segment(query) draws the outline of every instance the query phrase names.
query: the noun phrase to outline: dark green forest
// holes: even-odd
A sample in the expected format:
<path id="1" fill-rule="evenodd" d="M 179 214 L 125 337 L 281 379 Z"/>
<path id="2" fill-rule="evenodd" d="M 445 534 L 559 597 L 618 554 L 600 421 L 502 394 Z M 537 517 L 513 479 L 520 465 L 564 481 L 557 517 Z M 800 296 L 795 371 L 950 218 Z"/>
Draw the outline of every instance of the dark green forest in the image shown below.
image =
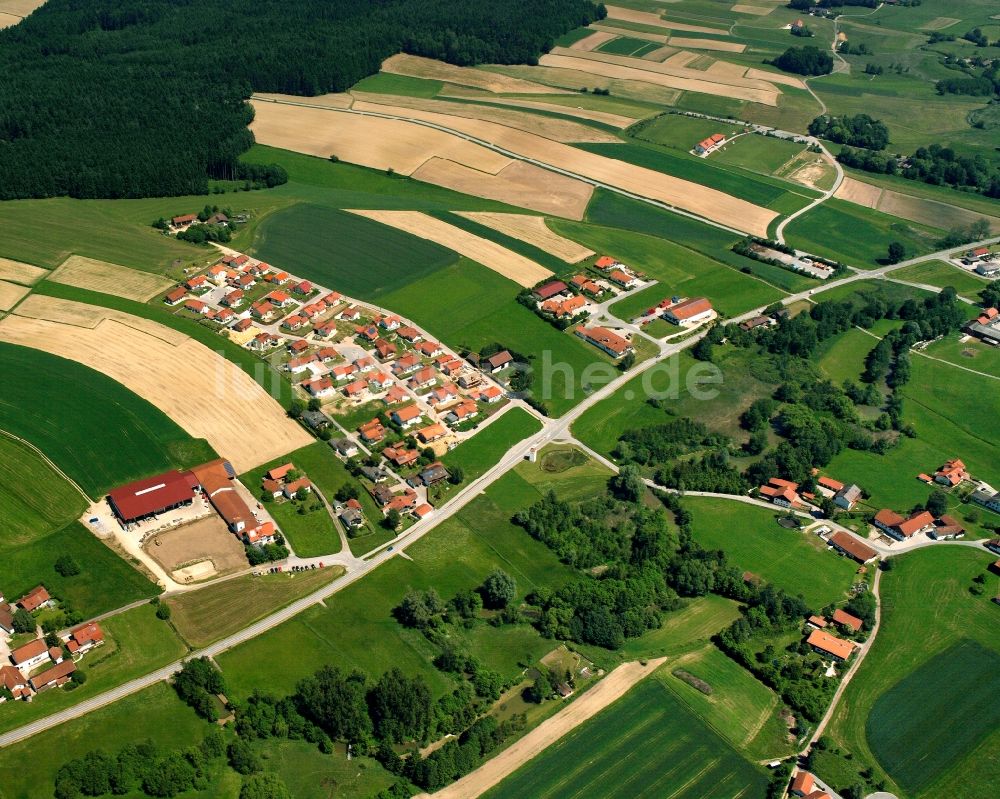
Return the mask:
<path id="1" fill-rule="evenodd" d="M 246 127 L 254 112 L 246 100 L 253 90 L 306 95 L 343 91 L 367 75 L 376 74 L 383 59 L 401 51 L 464 65 L 483 63 L 532 63 L 564 32 L 604 16 L 604 8 L 585 0 L 200 0 L 50 0 L 20 24 L 0 32 L 0 199 L 57 196 L 121 198 L 206 193 L 209 178 L 248 179 L 237 159 L 254 141 Z"/>

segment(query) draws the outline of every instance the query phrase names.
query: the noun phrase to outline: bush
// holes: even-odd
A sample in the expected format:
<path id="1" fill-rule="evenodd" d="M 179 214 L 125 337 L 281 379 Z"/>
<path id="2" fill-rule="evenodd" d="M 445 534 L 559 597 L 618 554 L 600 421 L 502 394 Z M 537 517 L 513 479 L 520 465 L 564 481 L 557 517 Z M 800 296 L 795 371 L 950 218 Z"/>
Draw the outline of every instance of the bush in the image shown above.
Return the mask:
<path id="1" fill-rule="evenodd" d="M 64 577 L 69 577 L 79 575 L 81 571 L 80 567 L 74 559 L 69 555 L 64 554 L 57 559 L 54 566 L 56 572 Z"/>

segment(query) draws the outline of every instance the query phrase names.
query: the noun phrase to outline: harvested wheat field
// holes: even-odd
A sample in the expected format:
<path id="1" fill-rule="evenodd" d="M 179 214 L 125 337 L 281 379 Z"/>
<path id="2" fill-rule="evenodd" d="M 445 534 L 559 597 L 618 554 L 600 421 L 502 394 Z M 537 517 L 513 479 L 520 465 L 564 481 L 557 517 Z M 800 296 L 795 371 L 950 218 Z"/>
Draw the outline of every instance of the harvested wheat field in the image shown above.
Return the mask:
<path id="1" fill-rule="evenodd" d="M 207 439 L 214 449 L 232 462 L 239 473 L 307 444 L 313 439 L 287 416 L 279 404 L 243 371 L 203 345 L 155 322 L 89 305 L 33 295 L 28 313 L 8 316 L 0 322 L 0 340 L 35 348 L 81 363 L 107 375 L 163 411 L 193 437 Z M 93 326 L 83 326 L 66 320 L 90 320 Z"/>
<path id="2" fill-rule="evenodd" d="M 535 165 L 515 160 L 495 175 L 477 171 L 456 162 L 439 158 L 432 158 L 411 174 L 413 178 L 471 195 L 499 201 L 541 213 L 581 221 L 595 189 L 592 185 L 563 175 L 556 174 Z"/>
<path id="3" fill-rule="evenodd" d="M 806 89 L 806 85 L 801 79 L 788 75 L 770 72 L 753 67 L 747 69 L 744 74 L 745 78 L 763 80 L 802 89 Z"/>
<path id="4" fill-rule="evenodd" d="M 257 114 L 250 127 L 259 143 L 322 157 L 334 154 L 342 160 L 381 170 L 391 168 L 400 174 L 409 175 L 430 157 L 449 159 L 493 175 L 511 163 L 510 159 L 485 148 L 444 132 L 398 120 L 373 118 L 322 108 L 312 108 L 282 103 L 251 101 Z M 369 110 L 384 111 L 383 107 L 370 104 Z"/>
<path id="5" fill-rule="evenodd" d="M 220 517 L 214 514 L 153 536 L 143 546 L 144 551 L 179 583 L 183 584 L 230 573 L 246 568 L 247 563 L 243 545 L 229 530 Z"/>
<path id="6" fill-rule="evenodd" d="M 14 307 L 31 289 L 24 286 L 0 280 L 0 311 L 7 311 Z"/>
<path id="7" fill-rule="evenodd" d="M 683 48 L 689 48 L 706 50 L 742 53 L 747 48 L 745 44 L 734 42 L 728 42 L 710 39 L 670 36 L 668 43 L 673 46 Z"/>
<path id="8" fill-rule="evenodd" d="M 688 51 L 679 51 L 672 55 L 663 62 L 665 66 L 678 69 L 685 67 L 692 62 L 699 58 L 700 54 Z"/>
<path id="9" fill-rule="evenodd" d="M 33 284 L 43 277 L 48 274 L 48 270 L 38 267 L 13 260 L 0 257 L 0 279 L 6 280 L 27 285 Z"/>
<path id="10" fill-rule="evenodd" d="M 746 69 L 744 66 L 724 61 L 713 61 L 705 71 L 706 75 L 713 78 L 727 79 L 732 78 L 742 78 Z"/>
<path id="11" fill-rule="evenodd" d="M 514 75 L 531 75 L 534 79 L 565 88 L 576 95 L 580 87 L 607 89 L 615 97 L 665 105 L 674 105 L 682 94 L 681 90 L 658 85 L 641 80 L 614 79 L 575 69 L 540 66 L 511 66 L 502 68 Z M 639 59 L 631 59 L 638 64 L 644 63 Z"/>
<path id="12" fill-rule="evenodd" d="M 329 93 L 313 97 L 303 96 L 295 96 L 273 93 L 264 93 L 256 92 L 251 96 L 255 99 L 268 100 L 281 102 L 293 101 L 303 105 L 331 108 L 337 108 L 346 109 L 351 107 L 354 99 L 350 93 Z"/>
<path id="13" fill-rule="evenodd" d="M 766 235 L 767 224 L 777 216 L 776 212 L 692 182 L 579 149 L 532 134 L 484 121 L 450 117 L 422 111 L 400 109 L 400 113 L 408 113 L 415 118 L 437 123 L 490 142 L 509 151 L 601 183 L 664 202 L 756 235 Z M 355 108 L 365 109 L 369 104 L 357 102 Z M 388 106 L 372 106 L 378 109 L 392 109 Z"/>
<path id="14" fill-rule="evenodd" d="M 456 212 L 461 216 L 537 247 L 569 263 L 576 263 L 596 253 L 578 243 L 553 232 L 546 224 L 543 217 L 530 215 L 486 212 Z"/>
<path id="15" fill-rule="evenodd" d="M 530 287 L 550 276 L 551 272 L 535 262 L 496 243 L 480 237 L 421 212 L 408 211 L 352 210 L 350 212 L 435 242 L 455 251 L 485 266 L 524 287 Z"/>
<path id="16" fill-rule="evenodd" d="M 861 205 L 868 208 L 876 208 L 881 197 L 883 190 L 876 186 L 845 176 L 842 182 L 834 196 L 839 199 Z"/>
<path id="17" fill-rule="evenodd" d="M 586 37 L 572 44 L 571 49 L 587 51 L 593 50 L 616 37 L 617 33 L 607 31 L 599 29 L 593 33 Z"/>
<path id="18" fill-rule="evenodd" d="M 495 93 L 526 93 L 531 94 L 566 93 L 562 90 L 494 72 L 466 67 L 453 66 L 437 60 L 403 54 L 396 54 L 382 63 L 381 71 L 390 73 L 437 80 L 478 88 Z"/>
<path id="19" fill-rule="evenodd" d="M 939 31 L 952 26 L 960 22 L 960 19 L 945 17 L 936 17 L 918 28 L 919 30 L 932 31 Z"/>
<path id="20" fill-rule="evenodd" d="M 466 118 L 483 120 L 535 133 L 544 137 L 563 142 L 614 143 L 621 142 L 618 137 L 590 126 L 563 119 L 557 119 L 527 112 L 468 103 L 459 103 L 440 100 L 361 92 L 354 92 L 356 101 L 394 107 L 392 113 L 397 113 L 400 108 L 426 111 Z M 358 105 L 359 110 L 369 107 Z"/>
<path id="21" fill-rule="evenodd" d="M 768 7 L 764 7 L 741 4 L 736 4 L 731 7 L 733 12 L 749 15 L 764 16 L 769 14 L 774 10 L 774 6 Z"/>
<path id="22" fill-rule="evenodd" d="M 647 12 L 611 5 L 607 5 L 607 19 L 613 20 L 616 19 L 653 26 L 666 28 L 670 27 L 666 21 L 658 14 L 651 12 Z"/>
<path id="23" fill-rule="evenodd" d="M 659 34 L 637 31 L 598 24 L 594 24 L 590 26 L 596 30 L 608 33 L 614 36 L 626 37 L 631 39 L 635 39 L 654 42 L 662 44 L 666 44 L 669 37 L 667 33 Z M 592 50 L 595 48 L 574 48 L 577 49 Z"/>
<path id="24" fill-rule="evenodd" d="M 52 272 L 49 279 L 54 282 L 143 302 L 147 301 L 171 286 L 173 282 L 161 276 L 139 271 L 122 266 L 76 255 L 72 255 Z"/>
<path id="25" fill-rule="evenodd" d="M 671 56 L 677 53 L 676 48 L 665 45 L 648 52 L 641 56 L 642 60 L 662 62 Z"/>
<path id="26" fill-rule="evenodd" d="M 498 104 L 516 107 L 520 107 L 570 115 L 580 118 L 599 122 L 613 127 L 624 128 L 634 123 L 639 116 L 634 117 L 582 108 L 576 106 L 559 104 L 541 101 L 512 99 L 508 98 L 489 99 L 491 104 Z M 482 96 L 478 94 L 463 94 L 461 88 L 456 86 L 454 90 L 443 92 L 440 96 L 477 98 Z"/>
<path id="27" fill-rule="evenodd" d="M 434 799 L 474 799 L 487 791 L 564 736 L 623 696 L 640 681 L 654 672 L 667 658 L 658 658 L 649 661 L 624 663 L 613 670 L 596 685 L 506 749 L 469 774 L 434 794 Z M 418 797 L 429 797 L 427 793 Z"/>
<path id="28" fill-rule="evenodd" d="M 579 52 L 572 56 L 563 53 L 574 53 L 563 48 L 556 48 L 539 59 L 539 65 L 573 70 L 611 78 L 634 80 L 684 91 L 691 91 L 776 106 L 780 92 L 775 86 L 764 81 L 748 79 L 744 77 L 736 78 L 709 77 L 702 71 L 673 66 L 669 60 L 663 63 L 650 62 L 600 53 L 589 53 Z"/>
<path id="29" fill-rule="evenodd" d="M 0 11 L 0 29 L 11 27 L 20 23 L 21 21 L 21 17 Z"/>
<path id="30" fill-rule="evenodd" d="M 956 227 L 967 227 L 976 221 L 985 218 L 990 224 L 991 235 L 996 235 L 1000 230 L 1000 217 L 989 216 L 956 206 L 891 190 L 885 190 L 877 206 L 878 211 L 932 227 L 947 230 Z"/>

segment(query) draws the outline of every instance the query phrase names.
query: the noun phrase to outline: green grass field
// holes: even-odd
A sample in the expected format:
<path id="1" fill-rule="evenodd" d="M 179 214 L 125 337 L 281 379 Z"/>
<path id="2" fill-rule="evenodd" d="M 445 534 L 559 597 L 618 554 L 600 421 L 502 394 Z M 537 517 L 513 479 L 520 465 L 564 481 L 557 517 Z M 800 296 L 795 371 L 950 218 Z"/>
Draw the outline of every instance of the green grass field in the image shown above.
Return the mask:
<path id="1" fill-rule="evenodd" d="M 342 745 L 335 746 L 333 754 L 320 753 L 316 745 L 303 741 L 269 739 L 260 745 L 260 752 L 265 761 L 265 770 L 277 773 L 295 799 L 329 799 L 333 796 L 342 797 L 371 797 L 393 784 L 398 778 L 386 771 L 372 758 L 353 755 L 349 760 Z"/>
<path id="2" fill-rule="evenodd" d="M 597 48 L 599 52 L 628 56 L 632 56 L 638 58 L 645 54 L 659 47 L 658 43 L 630 37 L 620 37 L 608 41 Z"/>
<path id="3" fill-rule="evenodd" d="M 89 617 L 159 593 L 160 589 L 99 540 L 80 523 L 75 522 L 44 536 L 35 537 L 30 543 L 8 544 L 4 533 L 0 532 L 0 582 L 7 598 L 17 598 L 42 582 L 53 595 L 69 602 L 74 609 Z M 81 573 L 71 577 L 62 577 L 54 569 L 55 559 L 64 554 L 71 556 L 81 568 Z"/>
<path id="4" fill-rule="evenodd" d="M 894 272 L 892 276 L 897 279 L 940 287 L 951 286 L 960 294 L 972 300 L 976 300 L 980 291 L 987 287 L 991 281 L 963 271 L 963 270 L 942 261 L 931 261 L 903 268 Z"/>
<path id="5" fill-rule="evenodd" d="M 590 447 L 606 455 L 614 449 L 620 435 L 627 430 L 665 422 L 668 418 L 663 410 L 655 408 L 646 402 L 647 396 L 664 396 L 670 400 L 670 407 L 681 417 L 686 416 L 702 422 L 715 432 L 723 433 L 741 441 L 747 437 L 739 424 L 739 417 L 755 399 L 772 394 L 780 379 L 764 370 L 766 363 L 753 357 L 749 351 L 730 348 L 721 351 L 714 361 L 721 371 L 721 382 L 698 385 L 709 374 L 707 369 L 686 352 L 671 358 L 647 373 L 631 380 L 610 397 L 599 402 L 585 412 L 573 425 L 573 434 Z M 692 393 L 692 389 L 717 392 L 710 400 L 697 399 Z"/>
<path id="6" fill-rule="evenodd" d="M 28 543 L 69 523 L 83 512 L 87 503 L 81 495 L 35 452 L 26 446 L 0 434 L 0 515 L 5 520 L 0 535 L 0 548 Z"/>
<path id="7" fill-rule="evenodd" d="M 842 334 L 829 339 L 821 344 L 817 363 L 821 372 L 836 385 L 840 385 L 846 380 L 857 381 L 865 368 L 865 359 L 869 352 L 878 344 L 878 340 L 867 332 L 856 328 L 851 328 Z"/>
<path id="8" fill-rule="evenodd" d="M 763 796 L 766 780 L 762 772 L 745 760 L 654 678 L 648 678 L 614 704 L 542 752 L 486 795 L 489 799 L 516 796 L 551 799 L 584 795 L 606 797 L 668 796 L 674 799 L 691 799 L 708 796 L 730 799 L 741 796 Z"/>
<path id="9" fill-rule="evenodd" d="M 557 232 L 579 242 L 601 254 L 611 255 L 660 282 L 657 286 L 638 292 L 629 292 L 613 305 L 613 311 L 621 318 L 629 318 L 673 294 L 708 297 L 721 317 L 735 315 L 779 299 L 782 293 L 762 282 L 725 266 L 716 260 L 669 240 L 620 229 L 559 220 L 553 221 L 552 228 Z"/>
<path id="10" fill-rule="evenodd" d="M 0 398 L 0 427 L 29 441 L 40 449 L 92 497 L 97 497 L 116 485 L 173 467 L 191 466 L 215 457 L 206 441 L 193 439 L 158 409 L 103 374 L 77 363 L 37 350 L 0 342 L 0 370 L 4 375 L 4 389 Z M 36 411 L 44 397 L 45 414 Z"/>
<path id="11" fill-rule="evenodd" d="M 183 656 L 188 651 L 169 624 L 155 617 L 155 609 L 150 605 L 143 605 L 100 622 L 106 637 L 105 644 L 85 655 L 78 665 L 87 675 L 87 682 L 74 690 L 54 689 L 38 695 L 31 703 L 10 702 L 0 705 L 0 731 L 6 731 L 59 711 L 145 674 Z"/>
<path id="12" fill-rule="evenodd" d="M 973 748 L 987 734 L 1000 728 L 1000 706 L 993 699 L 1000 688 L 1000 653 L 970 640 L 961 640 L 909 673 L 876 700 L 866 725 L 866 733 L 873 753 L 889 774 L 910 793 L 921 793 L 954 761 Z"/>
<path id="13" fill-rule="evenodd" d="M 960 343 L 958 334 L 954 334 L 936 341 L 923 351 L 929 356 L 945 360 L 951 363 L 955 364 L 1000 378 L 1000 350 L 973 339 Z"/>
<path id="14" fill-rule="evenodd" d="M 4 776 L 0 786 L 0 798 L 5 799 L 52 799 L 55 771 L 64 763 L 97 748 L 111 753 L 128 744 L 150 739 L 164 749 L 183 749 L 199 741 L 214 727 L 198 717 L 178 699 L 172 688 L 161 683 L 84 716 L 0 750 L 0 771 Z"/>
<path id="15" fill-rule="evenodd" d="M 422 673 L 436 696 L 450 689 L 451 680 L 430 664 L 437 651 L 419 632 L 401 627 L 390 614 L 407 590 L 435 587 L 446 600 L 460 590 L 478 586 L 490 569 L 499 566 L 515 578 L 519 597 L 542 586 L 557 587 L 572 577 L 572 572 L 549 550 L 509 522 L 513 512 L 542 498 L 540 492 L 517 474 L 507 474 L 479 497 L 406 550 L 413 561 L 395 558 L 326 601 L 326 607 L 315 606 L 285 624 L 219 657 L 219 662 L 235 695 L 242 696 L 257 688 L 280 692 L 294 688 L 295 682 L 327 662 L 376 674 L 397 665 L 407 674 Z M 533 631 L 522 632 L 488 629 L 469 634 L 466 643 L 470 652 L 509 677 L 522 671 L 513 660 L 529 654 L 536 659 L 556 646 Z M 258 664 L 278 660 L 286 665 L 278 672 L 262 672 Z M 296 657 L 290 661 L 281 654 L 296 651 Z M 516 647 L 508 647 L 509 636 L 515 636 Z"/>
<path id="16" fill-rule="evenodd" d="M 683 502 L 693 516 L 692 527 L 694 537 L 706 550 L 722 549 L 736 568 L 749 571 L 793 595 L 800 595 L 815 611 L 827 604 L 844 599 L 857 566 L 853 562 L 826 551 L 826 546 L 818 537 L 780 527 L 775 520 L 776 511 L 729 500 L 710 498 L 688 497 Z"/>
<path id="17" fill-rule="evenodd" d="M 740 616 L 738 603 L 714 594 L 707 594 L 687 601 L 681 609 L 668 615 L 661 628 L 646 633 L 638 638 L 627 640 L 621 651 L 622 660 L 663 656 L 675 656 L 681 653 L 701 648 L 710 641 L 711 637 L 725 628 Z"/>
<path id="18" fill-rule="evenodd" d="M 496 463 L 505 452 L 519 442 L 541 430 L 539 421 L 521 408 L 513 408 L 505 413 L 471 438 L 464 441 L 442 458 L 443 463 L 448 467 L 457 466 L 462 468 L 467 482 L 476 479 Z"/>
<path id="19" fill-rule="evenodd" d="M 896 701 L 905 700 L 907 710 L 921 725 L 919 735 L 893 757 L 900 758 L 925 747 L 922 738 L 939 741 L 946 748 L 948 735 L 965 742 L 964 748 L 947 757 L 944 748 L 931 751 L 927 765 L 905 766 L 906 773 L 899 777 L 904 789 L 895 793 L 921 799 L 946 796 L 965 799 L 994 795 L 1000 788 L 1000 763 L 992 754 L 1000 743 L 1000 728 L 995 723 L 974 741 L 965 740 L 964 725 L 980 730 L 978 717 L 991 717 L 995 684 L 991 693 L 982 694 L 996 677 L 995 657 L 1000 651 L 1000 626 L 997 622 L 998 608 L 989 598 L 1000 591 L 995 577 L 988 577 L 985 596 L 973 596 L 969 591 L 974 576 L 984 573 L 996 556 L 964 547 L 931 547 L 897 557 L 895 568 L 883 575 L 880 588 L 882 611 L 881 628 L 871 650 L 849 686 L 826 732 L 839 747 L 853 754 L 855 761 L 876 765 L 877 771 L 895 766 L 874 757 L 875 743 L 868 738 L 867 718 L 877 710 L 874 719 L 892 719 Z M 954 680 L 965 686 L 968 693 L 983 697 L 971 713 L 958 713 L 954 705 L 930 718 L 921 702 L 938 702 L 922 687 L 909 682 L 914 693 L 905 696 L 894 689 L 913 674 L 926 674 L 929 687 L 958 703 L 966 701 L 955 690 Z M 993 652 L 994 656 L 965 656 L 952 648 L 970 640 Z M 966 674 L 956 674 L 947 664 L 933 659 L 952 650 Z M 933 675 L 923 669 L 930 663 L 939 663 Z M 911 779 L 924 783 L 911 789 Z M 977 778 L 972 782 L 968 777 L 973 771 Z"/>
<path id="20" fill-rule="evenodd" d="M 907 258 L 933 251 L 943 234 L 939 231 L 840 200 L 831 199 L 791 222 L 786 230 L 789 245 L 861 268 L 873 268 L 886 256 L 889 243 L 896 240 L 906 247 Z"/>
<path id="21" fill-rule="evenodd" d="M 430 241 L 356 215 L 315 205 L 304 204 L 274 214 L 259 227 L 254 244 L 254 256 L 305 279 L 312 280 L 356 298 L 368 300 L 378 299 L 456 261 L 458 257 L 456 253 Z"/>

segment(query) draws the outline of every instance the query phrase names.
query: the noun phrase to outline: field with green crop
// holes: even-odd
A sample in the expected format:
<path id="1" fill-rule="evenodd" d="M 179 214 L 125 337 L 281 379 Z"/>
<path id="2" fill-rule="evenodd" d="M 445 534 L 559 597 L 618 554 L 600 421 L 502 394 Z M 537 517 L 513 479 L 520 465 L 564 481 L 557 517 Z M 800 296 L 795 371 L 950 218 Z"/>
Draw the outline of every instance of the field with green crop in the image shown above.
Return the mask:
<path id="1" fill-rule="evenodd" d="M 707 550 L 723 549 L 736 568 L 749 571 L 793 595 L 800 595 L 816 611 L 827 604 L 844 599 L 856 568 L 854 562 L 827 551 L 826 545 L 818 537 L 778 526 L 775 519 L 777 510 L 762 508 L 731 500 L 711 498 L 687 497 L 683 502 L 693 516 L 692 527 L 693 537 Z"/>
<path id="2" fill-rule="evenodd" d="M 126 745 L 149 739 L 164 749 L 182 749 L 200 741 L 214 727 L 197 717 L 193 711 L 180 702 L 172 688 L 162 682 L 152 687 L 52 729 L 0 750 L 0 772 L 5 776 L 0 785 L 0 798 L 5 799 L 52 799 L 55 771 L 64 763 L 97 748 L 112 753 Z"/>
<path id="3" fill-rule="evenodd" d="M 786 227 L 786 237 L 790 245 L 863 269 L 873 269 L 886 256 L 889 243 L 895 241 L 904 245 L 908 257 L 914 257 L 934 250 L 944 233 L 841 200 L 831 199 L 794 220 Z"/>
<path id="4" fill-rule="evenodd" d="M 219 662 L 235 695 L 244 696 L 256 687 L 274 692 L 291 691 L 297 680 L 328 663 L 378 674 L 395 665 L 408 674 L 422 674 L 436 696 L 452 688 L 453 682 L 430 664 L 437 650 L 420 632 L 402 627 L 391 615 L 407 590 L 434 588 L 447 600 L 459 590 L 477 587 L 492 568 L 501 567 L 515 578 L 519 598 L 540 587 L 557 587 L 572 577 L 572 572 L 549 550 L 509 522 L 513 512 L 541 498 L 541 493 L 517 474 L 508 474 L 475 500 L 406 550 L 412 560 L 394 558 L 355 584 L 286 623 L 219 657 Z M 464 647 L 507 678 L 521 672 L 516 659 L 538 659 L 555 645 L 528 628 L 469 631 Z M 259 663 L 280 661 L 285 665 L 279 672 L 260 670 Z M 297 655 L 290 661 L 282 654 L 293 651 Z M 508 646 L 511 635 L 518 645 Z"/>
<path id="5" fill-rule="evenodd" d="M 696 360 L 686 351 L 663 362 L 642 375 L 632 379 L 610 397 L 599 402 L 585 412 L 573 425 L 573 432 L 581 441 L 601 453 L 608 454 L 614 449 L 620 435 L 627 430 L 667 422 L 665 411 L 653 407 L 646 401 L 647 397 L 664 397 L 670 400 L 670 407 L 680 417 L 686 416 L 702 422 L 711 430 L 742 440 L 747 436 L 738 423 L 740 415 L 756 398 L 772 395 L 780 379 L 770 372 L 763 360 L 754 358 L 749 351 L 730 348 L 719 351 L 714 363 L 721 371 L 712 376 L 712 368 Z M 713 392 L 711 399 L 700 399 L 693 395 L 695 391 Z"/>
<path id="6" fill-rule="evenodd" d="M 691 799 L 708 796 L 730 799 L 741 796 L 763 796 L 767 778 L 691 712 L 653 676 L 646 679 L 617 702 L 539 754 L 485 795 L 490 799 L 513 796 L 553 799 L 584 795 L 605 797 L 668 796 L 674 799 Z"/>
<path id="7" fill-rule="evenodd" d="M 554 219 L 552 229 L 583 244 L 598 253 L 611 255 L 660 283 L 656 286 L 637 292 L 626 293 L 611 309 L 621 318 L 628 319 L 672 295 L 708 297 L 721 317 L 735 315 L 777 300 L 782 296 L 781 292 L 758 280 L 729 268 L 718 261 L 669 240 L 614 228 Z"/>
<path id="8" fill-rule="evenodd" d="M 987 575 L 985 595 L 977 596 L 969 591 L 975 576 L 984 574 L 995 556 L 965 547 L 931 547 L 897 557 L 894 569 L 883 574 L 880 588 L 882 612 L 881 628 L 871 650 L 849 686 L 826 732 L 837 746 L 853 754 L 855 762 L 875 764 L 877 774 L 885 770 L 904 789 L 899 795 L 964 799 L 994 795 L 1000 788 L 1000 764 L 992 754 L 1000 743 L 1000 728 L 995 717 L 996 659 L 1000 654 L 1000 626 L 997 622 L 998 609 L 989 598 L 999 592 L 995 577 Z M 895 733 L 887 727 L 897 718 L 901 735 L 907 729 L 920 731 L 910 736 L 908 745 L 890 753 L 886 749 Z M 915 763 L 909 758 L 919 751 L 926 753 L 926 762 Z M 990 728 L 981 726 L 981 721 L 992 719 Z M 923 678 L 920 685 L 912 679 L 915 674 Z M 936 658 L 951 653 L 947 661 Z M 962 745 L 953 749 L 951 740 Z"/>
<path id="9" fill-rule="evenodd" d="M 9 544 L 4 532 L 0 530 L 0 583 L 7 598 L 17 598 L 42 582 L 52 594 L 67 602 L 75 609 L 90 617 L 158 593 L 159 589 L 97 538 L 80 523 L 74 522 L 44 536 L 37 536 L 28 543 Z M 81 573 L 66 578 L 55 571 L 54 563 L 62 555 L 69 555 L 80 567 Z"/>
<path id="10" fill-rule="evenodd" d="M 0 342 L 0 370 L 4 375 L 3 391 L 0 395 L 0 427 L 29 441 L 40 449 L 92 497 L 97 497 L 116 485 L 173 467 L 193 466 L 215 456 L 205 440 L 192 438 L 158 409 L 103 374 L 77 363 L 37 350 Z M 44 399 L 45 414 L 36 411 Z"/>
<path id="11" fill-rule="evenodd" d="M 87 674 L 87 682 L 71 691 L 60 689 L 51 690 L 38 695 L 31 703 L 10 702 L 0 705 L 0 731 L 6 731 L 69 707 L 149 672 L 183 656 L 188 651 L 169 624 L 155 617 L 155 609 L 150 605 L 143 605 L 102 621 L 101 626 L 105 633 L 105 644 L 86 654 L 77 666 Z"/>
<path id="12" fill-rule="evenodd" d="M 87 504 L 83 497 L 31 448 L 0 434 L 0 516 L 4 521 L 0 536 L 0 548 L 28 543 L 69 523 L 83 512 Z"/>
<path id="13" fill-rule="evenodd" d="M 459 466 L 464 472 L 466 482 L 474 480 L 498 462 L 501 456 L 517 443 L 538 432 L 542 428 L 538 420 L 520 408 L 513 408 L 468 439 L 461 443 L 442 458 L 443 463 L 449 467 Z"/>
<path id="14" fill-rule="evenodd" d="M 435 243 L 360 216 L 315 205 L 303 204 L 274 214 L 260 225 L 254 244 L 255 256 L 277 267 L 360 299 L 375 300 L 456 261 L 457 254 Z"/>

